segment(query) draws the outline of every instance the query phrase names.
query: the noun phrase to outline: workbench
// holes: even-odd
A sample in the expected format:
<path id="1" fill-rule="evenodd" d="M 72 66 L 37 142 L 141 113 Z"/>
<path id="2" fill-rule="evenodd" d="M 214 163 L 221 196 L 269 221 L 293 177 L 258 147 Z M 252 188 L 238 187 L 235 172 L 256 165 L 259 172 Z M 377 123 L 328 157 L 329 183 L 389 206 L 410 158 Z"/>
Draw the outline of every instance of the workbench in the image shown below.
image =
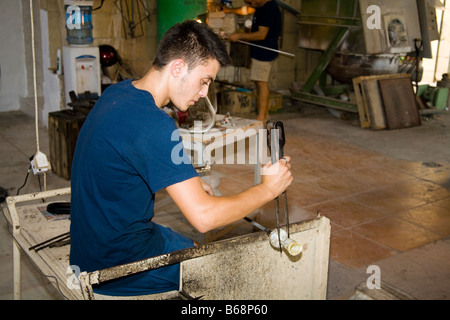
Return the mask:
<path id="1" fill-rule="evenodd" d="M 105 297 L 118 299 L 177 299 L 202 296 L 206 299 L 326 299 L 330 236 L 330 222 L 328 218 L 319 216 L 311 220 L 290 224 L 291 238 L 303 245 L 303 252 L 298 256 L 292 257 L 270 245 L 267 234 L 262 231 L 178 251 L 123 265 L 87 273 L 70 266 L 69 258 L 70 244 L 54 247 L 49 247 L 36 251 L 29 248 L 61 234 L 68 232 L 70 228 L 70 219 L 48 219 L 41 210 L 54 200 L 59 200 L 70 195 L 70 188 L 7 197 L 7 205 L 2 204 L 2 209 L 12 229 L 14 298 L 19 300 L 21 296 L 20 274 L 21 270 L 21 251 L 30 258 L 37 269 L 45 276 L 53 278 L 52 284 L 68 299 L 98 299 L 106 298 L 92 293 L 92 286 L 101 282 L 175 263 L 181 263 L 180 290 L 156 295 L 134 297 Z"/>
<path id="2" fill-rule="evenodd" d="M 12 230 L 13 254 L 13 274 L 14 296 L 16 300 L 21 298 L 21 252 L 30 258 L 32 262 L 35 266 L 43 275 L 52 277 L 57 283 L 53 283 L 67 299 L 83 299 L 80 290 L 72 290 L 68 288 L 68 279 L 73 275 L 69 267 L 69 254 L 70 246 L 68 245 L 57 247 L 48 247 L 37 251 L 28 249 L 47 240 L 70 231 L 70 219 L 53 219 L 46 217 L 43 213 L 43 209 L 51 202 L 56 200 L 61 201 L 66 201 L 70 200 L 70 188 L 54 190 L 7 197 L 6 204 L 2 203 L 2 210 Z"/>

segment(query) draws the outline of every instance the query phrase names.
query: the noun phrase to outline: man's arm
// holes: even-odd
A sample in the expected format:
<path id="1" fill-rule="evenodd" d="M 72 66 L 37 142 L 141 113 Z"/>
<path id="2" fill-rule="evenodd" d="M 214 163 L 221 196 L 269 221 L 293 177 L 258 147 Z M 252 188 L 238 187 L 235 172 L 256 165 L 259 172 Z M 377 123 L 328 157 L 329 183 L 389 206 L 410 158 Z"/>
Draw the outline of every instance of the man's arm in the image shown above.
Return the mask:
<path id="1" fill-rule="evenodd" d="M 224 8 L 223 6 L 223 12 L 226 13 L 233 13 L 239 15 L 249 15 L 254 13 L 255 11 L 255 9 L 251 7 L 247 6 L 243 6 L 238 8 L 229 8 L 225 6 Z"/>
<path id="2" fill-rule="evenodd" d="M 281 160 L 276 164 L 270 167 L 266 165 L 263 170 L 275 170 L 276 172 L 262 176 L 262 182 L 242 192 L 235 195 L 222 197 L 215 197 L 205 192 L 201 182 L 201 178 L 195 177 L 168 187 L 166 189 L 171 197 L 188 220 L 198 231 L 202 233 L 230 224 L 243 218 L 261 206 L 277 197 L 280 194 L 289 186 L 293 179 L 289 169 L 290 165 Z"/>
<path id="3" fill-rule="evenodd" d="M 268 34 L 269 28 L 264 26 L 259 26 L 257 31 L 248 33 L 240 32 L 233 33 L 228 36 L 228 39 L 233 42 L 235 42 L 239 40 L 250 41 L 257 41 L 264 40 Z"/>

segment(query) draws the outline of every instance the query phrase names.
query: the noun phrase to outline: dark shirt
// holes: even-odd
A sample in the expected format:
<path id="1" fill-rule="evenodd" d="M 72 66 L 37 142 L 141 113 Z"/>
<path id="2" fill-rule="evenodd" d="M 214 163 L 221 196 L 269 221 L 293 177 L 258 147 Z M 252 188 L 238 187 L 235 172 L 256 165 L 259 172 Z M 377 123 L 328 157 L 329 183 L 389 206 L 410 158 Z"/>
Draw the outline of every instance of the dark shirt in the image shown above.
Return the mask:
<path id="1" fill-rule="evenodd" d="M 267 36 L 264 40 L 256 41 L 253 42 L 254 44 L 274 49 L 278 49 L 278 41 L 281 31 L 281 12 L 276 2 L 272 0 L 268 2 L 260 8 L 256 8 L 253 18 L 251 32 L 256 32 L 260 26 L 268 27 L 269 29 Z M 262 61 L 273 61 L 278 55 L 279 53 L 253 46 L 251 46 L 250 53 L 252 58 Z"/>
<path id="2" fill-rule="evenodd" d="M 186 155 L 186 161 L 179 161 L 182 142 L 178 131 L 172 118 L 156 106 L 152 96 L 148 91 L 139 90 L 132 85 L 131 80 L 126 80 L 107 88 L 84 122 L 78 138 L 72 167 L 71 232 L 71 242 L 70 263 L 79 267 L 81 271 L 89 272 L 139 260 L 193 246 L 192 242 L 171 230 L 153 223 L 155 194 L 160 189 L 196 176 L 196 172 Z M 98 293 L 109 295 L 140 295 L 179 289 L 179 264 L 161 268 L 108 282 L 93 290 Z"/>

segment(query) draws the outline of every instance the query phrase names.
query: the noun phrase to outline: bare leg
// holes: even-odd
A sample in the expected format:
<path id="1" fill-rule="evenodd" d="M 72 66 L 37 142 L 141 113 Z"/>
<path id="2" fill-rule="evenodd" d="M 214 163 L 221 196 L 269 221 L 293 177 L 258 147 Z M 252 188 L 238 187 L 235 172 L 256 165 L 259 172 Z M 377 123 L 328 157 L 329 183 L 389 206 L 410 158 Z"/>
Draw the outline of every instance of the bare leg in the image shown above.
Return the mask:
<path id="1" fill-rule="evenodd" d="M 269 94 L 270 96 L 269 87 L 269 83 L 267 82 L 259 81 L 255 81 L 255 82 L 257 89 L 257 95 L 258 113 L 257 120 L 265 122 L 267 120 L 268 116 L 268 112 Z"/>

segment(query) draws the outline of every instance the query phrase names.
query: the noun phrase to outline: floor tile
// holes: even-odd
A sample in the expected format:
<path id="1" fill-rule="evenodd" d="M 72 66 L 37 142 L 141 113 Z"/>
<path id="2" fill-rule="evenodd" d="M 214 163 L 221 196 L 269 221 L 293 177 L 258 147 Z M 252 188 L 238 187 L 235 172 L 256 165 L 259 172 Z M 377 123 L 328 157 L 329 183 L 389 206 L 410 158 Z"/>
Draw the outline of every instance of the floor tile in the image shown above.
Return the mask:
<path id="1" fill-rule="evenodd" d="M 450 299 L 450 269 L 449 265 L 450 259 L 450 240 L 440 240 L 412 250 L 387 258 L 376 263 L 380 268 L 381 277 L 382 281 L 386 282 L 408 293 L 417 299 L 426 300 L 446 300 Z"/>
<path id="2" fill-rule="evenodd" d="M 398 183 L 394 183 L 390 186 L 384 188 L 384 191 L 391 192 L 400 192 L 404 193 L 410 197 L 419 200 L 429 203 L 450 197 L 450 190 L 443 187 L 436 183 L 418 178 L 412 178 L 410 180 Z"/>
<path id="3" fill-rule="evenodd" d="M 415 161 L 409 161 L 387 157 L 383 163 L 384 163 L 386 167 L 392 170 L 401 172 L 413 176 L 418 177 L 422 177 L 436 173 L 441 171 L 448 170 L 447 164 L 435 163 L 419 162 Z"/>
<path id="4" fill-rule="evenodd" d="M 374 166 L 360 169 L 357 168 L 352 174 L 356 175 L 360 178 L 362 182 L 371 186 L 379 188 L 396 182 L 405 181 L 412 179 L 410 175 L 382 166 Z"/>
<path id="5" fill-rule="evenodd" d="M 329 192 L 314 185 L 306 182 L 295 182 L 291 184 L 287 191 L 289 205 L 290 204 L 294 205 L 298 207 L 303 207 L 311 204 L 316 203 L 322 202 L 328 200 L 332 196 Z"/>
<path id="6" fill-rule="evenodd" d="M 435 203 L 429 204 L 416 208 L 407 211 L 399 214 L 396 217 L 408 222 L 409 222 L 443 236 L 450 236 L 450 210 L 439 206 Z"/>
<path id="7" fill-rule="evenodd" d="M 370 185 L 361 179 L 360 176 L 347 173 L 340 173 L 338 174 L 325 176 L 318 179 L 313 182 L 313 185 L 317 186 L 324 190 L 325 190 L 334 195 L 339 196 L 343 196 L 356 193 L 360 193 L 364 190 L 370 189 Z"/>
<path id="8" fill-rule="evenodd" d="M 329 165 L 318 162 L 314 160 L 308 159 L 310 160 L 305 160 L 293 158 L 291 162 L 291 171 L 295 182 L 299 182 L 312 181 L 323 177 L 327 177 L 336 174 L 341 172 Z"/>
<path id="9" fill-rule="evenodd" d="M 438 201 L 435 203 L 436 205 L 445 209 L 449 212 L 450 212 L 450 198 L 448 198 Z"/>
<path id="10" fill-rule="evenodd" d="M 416 199 L 412 198 L 401 192 L 394 190 L 387 189 L 381 188 L 383 189 L 379 189 L 350 196 L 350 200 L 357 202 L 379 211 L 385 214 L 395 215 L 400 212 L 425 204 L 424 200 Z"/>
<path id="11" fill-rule="evenodd" d="M 446 170 L 447 171 L 443 171 L 424 176 L 423 179 L 428 180 L 426 181 L 431 181 L 445 188 L 450 191 L 450 171 Z"/>
<path id="12" fill-rule="evenodd" d="M 314 212 L 320 210 L 321 214 L 329 218 L 331 222 L 343 228 L 349 228 L 376 220 L 384 216 L 385 215 L 381 212 L 370 208 L 359 203 L 354 202 L 345 198 L 339 200 L 324 202 L 304 207 L 304 209 Z"/>
<path id="13" fill-rule="evenodd" d="M 438 234 L 430 231 L 398 218 L 387 217 L 362 225 L 358 226 L 352 229 L 365 237 L 392 249 L 401 251 L 405 251 L 436 241 L 442 237 Z"/>
<path id="14" fill-rule="evenodd" d="M 342 230 L 342 231 L 335 233 L 331 236 L 330 254 L 330 258 L 349 268 L 358 268 L 363 267 L 390 256 L 397 253 L 393 250 L 385 247 L 363 237 L 351 230 Z"/>

